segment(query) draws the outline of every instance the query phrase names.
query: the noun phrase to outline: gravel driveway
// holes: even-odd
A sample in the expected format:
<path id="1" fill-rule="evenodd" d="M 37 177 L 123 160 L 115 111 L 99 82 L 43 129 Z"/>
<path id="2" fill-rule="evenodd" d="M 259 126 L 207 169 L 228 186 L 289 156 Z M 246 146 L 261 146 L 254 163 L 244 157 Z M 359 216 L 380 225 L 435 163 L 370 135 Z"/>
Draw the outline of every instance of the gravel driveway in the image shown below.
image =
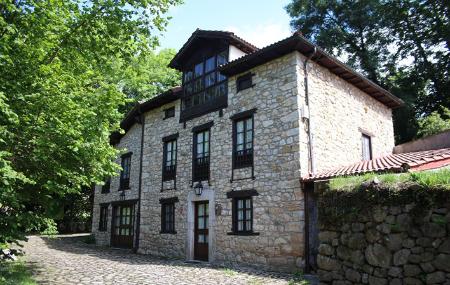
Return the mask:
<path id="1" fill-rule="evenodd" d="M 26 251 L 25 260 L 30 264 L 36 281 L 40 284 L 146 284 L 237 284 L 303 284 L 291 281 L 294 277 L 289 274 L 285 274 L 261 271 L 251 268 L 228 269 L 215 267 L 204 263 L 197 264 L 187 263 L 180 260 L 167 260 L 145 255 L 137 255 L 125 250 L 102 248 L 82 243 L 80 235 L 62 235 L 55 238 L 44 238 L 36 236 L 31 236 L 23 249 Z"/>

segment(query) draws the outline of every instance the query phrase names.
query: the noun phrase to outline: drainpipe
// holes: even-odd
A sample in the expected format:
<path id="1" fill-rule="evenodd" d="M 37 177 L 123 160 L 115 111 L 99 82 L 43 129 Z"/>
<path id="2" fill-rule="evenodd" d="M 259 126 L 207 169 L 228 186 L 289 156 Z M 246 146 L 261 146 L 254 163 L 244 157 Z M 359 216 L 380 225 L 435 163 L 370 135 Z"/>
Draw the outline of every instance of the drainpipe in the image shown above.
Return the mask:
<path id="1" fill-rule="evenodd" d="M 313 151 L 313 147 L 311 127 L 311 117 L 309 99 L 308 80 L 308 76 L 307 65 L 308 63 L 316 53 L 317 51 L 315 46 L 313 52 L 308 56 L 304 62 L 303 67 L 304 75 L 305 97 L 305 102 L 308 109 L 308 117 L 306 120 L 307 125 L 308 143 L 308 171 L 310 175 L 314 175 L 315 171 L 315 167 Z M 309 240 L 310 242 L 309 219 L 309 199 L 310 183 L 303 183 L 302 187 L 304 195 L 304 210 L 305 216 L 304 241 L 305 267 L 305 272 L 309 273 L 311 269 L 310 253 Z"/>
<path id="2" fill-rule="evenodd" d="M 305 101 L 306 105 L 308 108 L 307 129 L 308 137 L 308 149 L 309 155 L 308 162 L 309 174 L 312 175 L 315 173 L 315 165 L 313 151 L 313 139 L 311 129 L 311 112 L 309 101 L 308 79 L 308 75 L 307 66 L 308 63 L 316 53 L 317 51 L 316 47 L 314 47 L 314 49 L 312 53 L 308 56 L 304 62 L 303 67 L 304 74 L 305 96 Z"/>
<path id="3" fill-rule="evenodd" d="M 139 248 L 140 227 L 141 205 L 142 180 L 143 158 L 144 135 L 145 131 L 145 117 L 143 113 L 142 113 L 140 109 L 140 104 L 138 107 L 138 115 L 139 113 L 138 121 L 141 125 L 141 135 L 140 154 L 139 173 L 138 194 L 138 207 L 136 215 L 136 237 L 135 242 L 134 251 L 136 254 Z"/>

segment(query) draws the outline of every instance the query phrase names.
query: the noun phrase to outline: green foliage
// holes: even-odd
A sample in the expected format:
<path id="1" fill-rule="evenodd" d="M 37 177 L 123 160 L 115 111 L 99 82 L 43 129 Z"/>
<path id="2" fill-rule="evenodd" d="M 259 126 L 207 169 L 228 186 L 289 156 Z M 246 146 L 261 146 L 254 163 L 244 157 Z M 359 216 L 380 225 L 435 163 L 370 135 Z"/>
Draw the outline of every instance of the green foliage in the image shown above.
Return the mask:
<path id="1" fill-rule="evenodd" d="M 414 203 L 415 205 L 411 212 L 413 216 L 418 217 L 431 208 L 436 207 L 440 207 L 446 203 L 450 202 L 450 169 L 442 169 L 435 171 L 426 171 L 413 173 L 395 174 L 383 174 L 377 175 L 372 173 L 359 176 L 337 178 L 330 180 L 329 186 L 330 191 L 326 191 L 320 196 L 318 207 L 322 223 L 331 226 L 338 226 L 343 221 L 351 219 L 360 215 L 368 215 L 368 213 L 375 205 L 388 206 L 393 206 L 404 205 Z M 379 185 L 369 184 L 365 185 L 362 183 L 372 181 L 376 176 L 379 181 Z"/>
<path id="2" fill-rule="evenodd" d="M 297 271 L 293 273 L 293 278 L 289 280 L 288 284 L 291 285 L 306 285 L 310 283 L 308 281 L 304 279 L 304 275 L 302 271 Z"/>
<path id="3" fill-rule="evenodd" d="M 5 285 L 36 285 L 37 283 L 33 280 L 32 275 L 30 271 L 23 262 L 19 261 L 14 262 L 0 262 L 0 284 Z"/>
<path id="4" fill-rule="evenodd" d="M 329 181 L 329 189 L 339 191 L 358 191 L 364 182 L 371 182 L 376 177 L 381 185 L 388 188 L 395 189 L 402 186 L 405 183 L 409 182 L 418 184 L 425 187 L 440 188 L 450 190 L 450 169 L 440 169 L 435 171 L 427 171 L 404 173 L 397 174 L 393 173 L 378 174 L 374 173 L 368 173 L 361 175 L 338 177 L 334 178 Z"/>
<path id="5" fill-rule="evenodd" d="M 172 49 L 162 49 L 159 53 L 151 52 L 137 56 L 133 58 L 129 68 L 125 72 L 125 77 L 122 82 L 124 91 L 128 97 L 133 99 L 134 102 L 148 99 L 169 89 L 169 88 L 177 86 L 181 84 L 181 74 L 179 71 L 169 68 L 168 66 L 171 60 L 175 56 L 176 51 Z"/>
<path id="6" fill-rule="evenodd" d="M 224 274 L 225 275 L 229 277 L 230 277 L 234 276 L 238 274 L 235 270 L 229 268 L 226 268 L 222 269 L 222 270 Z"/>
<path id="7" fill-rule="evenodd" d="M 126 103 L 126 94 L 122 91 L 123 71 L 131 68 L 130 64 L 137 56 L 149 53 L 156 46 L 158 32 L 163 30 L 167 23 L 166 12 L 171 5 L 178 4 L 180 0 L 129 1 L 89 0 L 55 1 L 0 1 L 0 213 L 0 243 L 13 242 L 24 238 L 24 233 L 31 230 L 43 230 L 48 223 L 47 219 L 62 217 L 64 203 L 63 197 L 70 193 L 77 193 L 82 189 L 117 173 L 120 167 L 113 162 L 118 153 L 109 143 L 109 134 L 119 129 L 119 122 L 123 115 L 118 109 Z"/>
<path id="8" fill-rule="evenodd" d="M 443 1 L 400 1 L 392 0 L 382 1 L 376 0 L 354 1 L 291 0 L 286 9 L 292 19 L 290 25 L 333 55 L 346 57 L 346 63 L 358 70 L 373 81 L 390 90 L 405 101 L 406 106 L 395 111 L 394 122 L 397 144 L 413 139 L 417 131 L 417 118 L 428 115 L 435 111 L 442 113 L 439 106 L 450 107 L 450 82 L 449 78 L 450 64 L 450 28 L 450 6 Z"/>
<path id="9" fill-rule="evenodd" d="M 410 174 L 411 180 L 425 187 L 429 187 L 440 188 L 448 190 L 450 190 L 450 169 L 441 169 L 443 170 L 433 171 L 428 171 L 418 172 L 412 173 Z"/>
<path id="10" fill-rule="evenodd" d="M 429 116 L 422 118 L 421 117 L 418 121 L 419 128 L 418 133 L 418 137 L 424 137 L 436 134 L 446 130 L 450 130 L 450 109 L 443 107 L 442 110 L 442 115 L 436 111 L 432 112 Z"/>
<path id="11" fill-rule="evenodd" d="M 40 234 L 44 235 L 53 236 L 57 234 L 58 234 L 58 232 L 56 222 L 52 219 L 48 218 L 44 218 L 43 221 L 43 223 L 41 227 L 42 230 L 41 230 Z"/>

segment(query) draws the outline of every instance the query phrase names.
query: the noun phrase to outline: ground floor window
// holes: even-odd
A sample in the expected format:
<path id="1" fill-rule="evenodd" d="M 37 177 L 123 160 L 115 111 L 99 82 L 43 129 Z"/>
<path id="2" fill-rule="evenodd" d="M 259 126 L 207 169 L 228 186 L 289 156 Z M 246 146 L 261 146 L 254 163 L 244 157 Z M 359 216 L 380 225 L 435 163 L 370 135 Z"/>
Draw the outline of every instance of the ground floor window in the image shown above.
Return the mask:
<path id="1" fill-rule="evenodd" d="M 249 233 L 253 231 L 253 213 L 252 200 L 251 196 L 246 198 L 234 198 L 234 218 L 235 216 L 234 223 L 234 232 L 241 233 Z"/>
<path id="2" fill-rule="evenodd" d="M 175 198 L 162 199 L 160 200 L 161 206 L 161 233 L 172 233 L 172 234 L 176 233 L 175 228 L 175 204 L 178 200 L 179 199 L 175 197 Z"/>
<path id="3" fill-rule="evenodd" d="M 108 209 L 108 205 L 101 205 L 100 208 L 100 212 L 99 227 L 99 231 L 106 231 L 107 229 L 107 221 Z"/>

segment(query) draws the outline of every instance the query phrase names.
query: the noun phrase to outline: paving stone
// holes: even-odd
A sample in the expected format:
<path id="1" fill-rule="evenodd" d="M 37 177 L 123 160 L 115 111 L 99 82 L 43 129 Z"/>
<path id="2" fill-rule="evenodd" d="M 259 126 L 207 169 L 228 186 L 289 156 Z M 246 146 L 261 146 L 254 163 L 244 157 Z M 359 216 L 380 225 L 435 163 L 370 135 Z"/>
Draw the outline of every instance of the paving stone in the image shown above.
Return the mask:
<path id="1" fill-rule="evenodd" d="M 28 242 L 24 243 L 25 259 L 32 269 L 33 275 L 38 284 L 70 285 L 79 284 L 100 284 L 104 285 L 111 284 L 117 285 L 152 284 L 227 284 L 231 285 L 250 284 L 288 284 L 293 278 L 292 274 L 265 271 L 255 268 L 242 266 L 225 268 L 205 263 L 187 263 L 182 260 L 164 259 L 148 255 L 135 254 L 128 250 L 119 250 L 82 243 L 79 235 L 66 235 L 51 239 L 34 236 L 29 237 Z M 317 280 L 313 281 L 309 284 L 316 284 Z"/>

